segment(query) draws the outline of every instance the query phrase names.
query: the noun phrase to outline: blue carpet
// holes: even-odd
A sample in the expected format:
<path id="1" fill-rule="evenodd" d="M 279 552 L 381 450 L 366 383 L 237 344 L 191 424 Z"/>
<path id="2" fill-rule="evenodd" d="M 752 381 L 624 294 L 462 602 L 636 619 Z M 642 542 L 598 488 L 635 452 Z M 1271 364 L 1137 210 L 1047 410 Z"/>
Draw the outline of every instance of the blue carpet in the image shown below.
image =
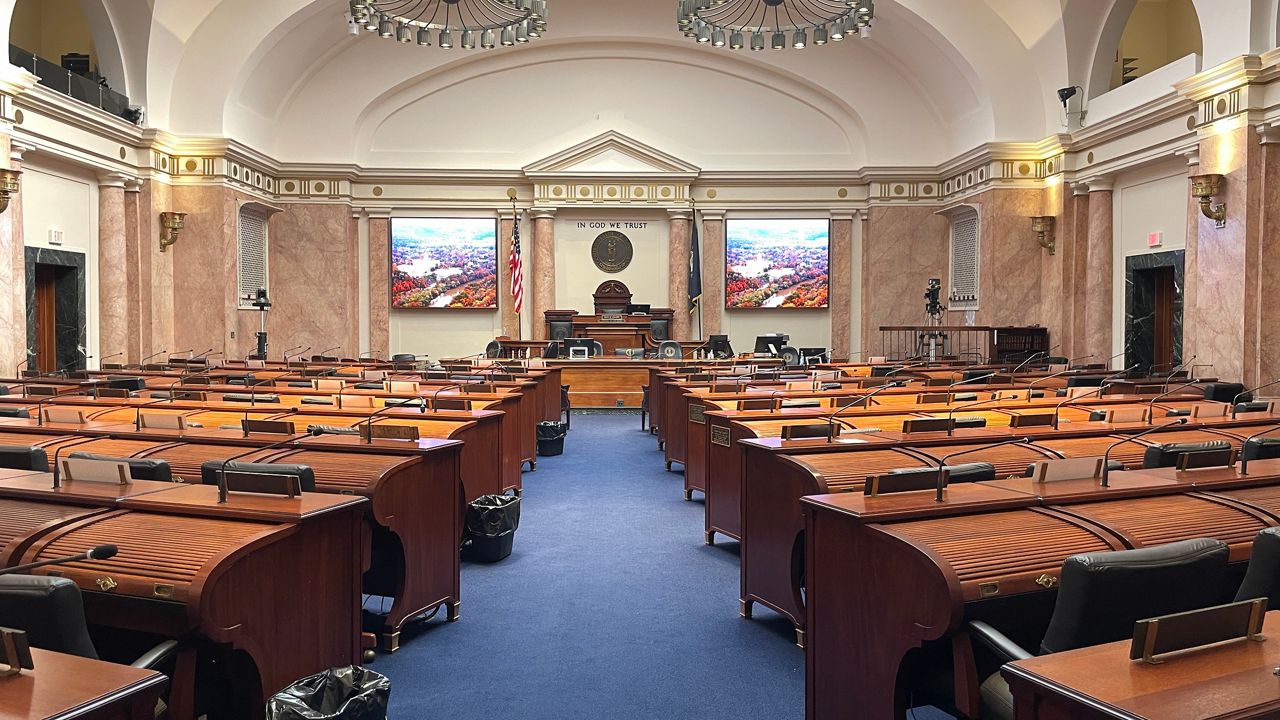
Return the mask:
<path id="1" fill-rule="evenodd" d="M 453 624 L 434 619 L 404 634 L 400 652 L 380 656 L 370 667 L 392 678 L 390 717 L 461 720 L 599 718 L 749 718 L 799 720 L 804 716 L 804 659 L 787 621 L 758 606 L 755 621 L 738 618 L 738 544 L 720 540 L 715 548 L 703 545 L 703 503 L 682 500 L 682 475 L 665 471 L 653 437 L 640 431 L 637 415 L 575 415 L 562 456 L 540 458 L 537 472 L 525 472 L 521 522 L 511 558 L 493 565 L 463 563 L 461 619 Z"/>

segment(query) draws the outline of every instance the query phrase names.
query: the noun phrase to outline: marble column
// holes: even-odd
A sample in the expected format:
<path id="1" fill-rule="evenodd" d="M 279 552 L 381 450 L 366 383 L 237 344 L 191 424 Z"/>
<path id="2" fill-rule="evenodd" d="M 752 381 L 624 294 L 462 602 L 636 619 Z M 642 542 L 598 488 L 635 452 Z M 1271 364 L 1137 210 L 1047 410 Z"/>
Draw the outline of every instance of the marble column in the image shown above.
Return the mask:
<path id="1" fill-rule="evenodd" d="M 1086 350 L 1087 344 L 1085 337 L 1085 305 L 1091 285 L 1087 270 L 1089 215 L 1089 188 L 1083 183 L 1074 183 L 1071 189 L 1072 196 L 1071 215 L 1071 236 L 1070 271 L 1073 275 L 1072 292 L 1068 299 L 1071 305 L 1069 318 L 1071 343 L 1069 357 L 1078 357 L 1086 355 L 1093 351 Z M 1089 358 L 1094 362 L 1103 362 L 1105 358 Z M 1111 357 L 1109 351 L 1105 357 Z"/>
<path id="2" fill-rule="evenodd" d="M 1109 178 L 1095 177 L 1086 180 L 1089 190 L 1089 201 L 1086 271 L 1087 284 L 1084 301 L 1084 350 L 1098 358 L 1109 358 L 1112 354 L 1112 274 L 1113 216 L 1112 197 L 1113 181 Z"/>
<path id="3" fill-rule="evenodd" d="M 145 286 L 142 265 L 142 229 L 140 211 L 142 181 L 132 177 L 124 183 L 124 231 L 126 274 L 126 344 L 123 355 L 108 359 L 104 356 L 99 358 L 99 364 L 103 361 L 118 363 L 135 363 L 141 360 L 142 328 L 142 321 L 144 301 L 143 292 Z"/>
<path id="4" fill-rule="evenodd" d="M 704 337 L 714 334 L 721 334 L 725 300 L 724 294 L 725 238 L 724 210 L 703 210 L 701 214 L 701 257 L 702 297 L 700 308 Z"/>
<path id="5" fill-rule="evenodd" d="M 27 322 L 24 238 L 22 214 L 23 196 L 21 189 L 16 195 L 11 196 L 7 210 L 0 217 L 0 325 L 7 329 L 0 336 L 0 371 L 7 375 L 13 373 L 19 364 L 27 360 Z M 0 149 L 9 159 L 8 168 L 21 171 L 22 156 L 29 148 L 15 143 L 11 144 L 8 134 L 0 134 Z"/>
<path id="6" fill-rule="evenodd" d="M 829 266 L 830 270 L 829 300 L 831 329 L 831 358 L 848 358 L 851 351 L 850 334 L 852 307 L 852 248 L 853 214 L 833 214 L 831 221 L 830 252 Z"/>
<path id="7" fill-rule="evenodd" d="M 510 210 L 499 210 L 498 249 L 497 261 L 498 267 L 498 293 L 502 335 L 515 339 L 520 338 L 520 315 L 515 311 L 514 297 L 511 291 L 511 275 L 509 261 L 514 223 L 519 218 Z M 527 243 L 522 239 L 522 263 L 525 262 L 526 248 Z"/>
<path id="8" fill-rule="evenodd" d="M 690 272 L 692 215 L 690 210 L 675 209 L 668 210 L 670 227 L 669 238 L 669 283 L 668 304 L 674 311 L 672 330 L 672 338 L 676 340 L 688 340 L 693 339 L 691 328 L 691 316 L 688 310 L 688 281 Z"/>
<path id="9" fill-rule="evenodd" d="M 125 184 L 129 177 L 119 173 L 107 173 L 99 176 L 98 244 L 98 301 L 99 327 L 98 358 L 113 356 L 111 361 L 124 356 L 116 353 L 126 353 L 129 346 L 128 306 L 129 297 L 128 249 L 126 239 Z"/>
<path id="10" fill-rule="evenodd" d="M 555 208 L 538 208 L 529 212 L 533 222 L 531 250 L 525 255 L 526 278 L 529 282 L 525 289 L 526 300 L 531 300 L 531 324 L 533 340 L 547 340 L 547 331 L 544 313 L 548 310 L 556 309 L 556 279 L 555 262 L 556 250 L 554 228 Z"/>
<path id="11" fill-rule="evenodd" d="M 389 327 L 390 307 L 390 236 L 389 213 L 371 211 L 368 218 L 369 290 L 369 351 L 381 353 L 383 357 L 390 357 L 390 331 Z"/>

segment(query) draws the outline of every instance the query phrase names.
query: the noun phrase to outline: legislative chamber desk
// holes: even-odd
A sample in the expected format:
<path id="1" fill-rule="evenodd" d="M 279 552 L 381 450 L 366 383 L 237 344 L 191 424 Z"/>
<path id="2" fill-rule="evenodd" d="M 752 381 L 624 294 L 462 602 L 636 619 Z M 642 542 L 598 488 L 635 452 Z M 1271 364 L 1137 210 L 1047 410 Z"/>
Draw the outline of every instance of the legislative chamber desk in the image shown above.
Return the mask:
<path id="1" fill-rule="evenodd" d="M 1280 611 L 1271 611 L 1265 616 L 1262 642 L 1244 640 L 1169 656 L 1159 665 L 1129 660 L 1130 639 L 1012 662 L 1001 669 L 1012 690 L 1017 720 L 1238 720 L 1280 717 L 1280 678 L 1275 673 L 1280 664 Z"/>
<path id="2" fill-rule="evenodd" d="M 0 720 L 152 720 L 158 700 L 168 680 L 161 673 L 98 660 L 32 648 L 33 668 L 16 675 L 0 678 Z"/>
<path id="3" fill-rule="evenodd" d="M 352 436 L 304 436 L 288 446 L 251 452 L 287 436 L 255 434 L 245 438 L 239 431 L 211 429 L 173 430 L 146 428 L 136 432 L 131 424 L 88 423 L 84 425 L 48 423 L 38 428 L 31 420 L 0 420 L 0 444 L 42 446 L 51 459 L 63 447 L 62 457 L 78 450 L 115 457 L 162 460 L 170 464 L 175 478 L 199 483 L 201 464 L 247 453 L 243 461 L 308 465 L 314 471 L 317 492 L 305 494 L 307 498 L 357 496 L 369 499 L 363 513 L 371 537 L 371 565 L 363 577 L 364 592 L 393 599 L 377 630 L 386 651 L 398 650 L 400 631 L 412 619 L 443 604 L 449 620 L 457 620 L 460 601 L 460 568 L 457 548 L 462 536 L 462 518 L 465 508 L 460 477 L 463 444 L 457 441 L 422 438 L 414 442 L 379 439 L 367 444 Z M 57 496 L 72 504 L 116 504 L 121 498 L 104 496 L 122 487 L 96 484 L 66 484 L 56 492 L 43 480 L 0 482 L 0 497 L 35 499 Z M 153 484 L 136 481 L 124 489 L 131 495 Z M 94 497 L 78 496 L 87 487 Z"/>
<path id="4" fill-rule="evenodd" d="M 1247 477 L 1231 467 L 1180 472 L 1172 469 L 1113 472 L 1109 489 L 1090 479 L 1038 483 L 1028 478 L 951 485 L 937 503 L 933 489 L 869 497 L 857 492 L 804 498 L 807 637 L 806 648 L 806 717 L 810 720 L 902 718 L 909 698 L 926 703 L 936 699 L 916 693 L 926 677 L 946 677 L 954 685 L 944 698 L 969 717 L 978 717 L 980 678 L 971 642 L 964 629 L 968 620 L 986 620 L 1025 646 L 1037 644 L 1052 611 L 1063 560 L 1074 554 L 1148 547 L 1191 538 L 1212 537 L 1228 544 L 1234 577 L 1238 578 L 1251 553 L 1253 537 L 1263 528 L 1280 525 L 1280 460 L 1251 461 Z M 1223 587 L 1223 596 L 1229 598 L 1235 588 Z"/>
<path id="5" fill-rule="evenodd" d="M 79 480 L 53 489 L 51 474 L 13 471 L 0 478 L 0 524 L 12 536 L 5 549 L 24 544 L 23 554 L 0 557 L 0 565 L 9 566 L 71 555 L 105 542 L 119 545 L 119 554 L 107 560 L 87 560 L 35 569 L 32 574 L 61 576 L 73 580 L 83 592 L 86 618 L 94 625 L 180 640 L 170 696 L 170 713 L 180 720 L 194 718 L 197 657 L 203 651 L 217 656 L 230 691 L 221 710 L 225 717 L 261 717 L 266 699 L 293 681 L 330 667 L 360 664 L 362 653 L 360 577 L 369 564 L 369 531 L 363 520 L 367 499 L 314 492 L 292 497 L 231 492 L 220 505 L 217 486 L 135 480 L 125 485 Z M 97 507 L 80 518 L 45 519 L 67 504 Z"/>

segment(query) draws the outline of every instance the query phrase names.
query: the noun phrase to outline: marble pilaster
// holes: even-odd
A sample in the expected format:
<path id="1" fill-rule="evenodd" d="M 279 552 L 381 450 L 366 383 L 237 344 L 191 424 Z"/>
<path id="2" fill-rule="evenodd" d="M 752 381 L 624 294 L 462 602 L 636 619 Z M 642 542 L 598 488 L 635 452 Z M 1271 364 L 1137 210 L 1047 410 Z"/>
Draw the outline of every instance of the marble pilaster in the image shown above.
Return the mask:
<path id="1" fill-rule="evenodd" d="M 1085 337 L 1085 305 L 1091 285 L 1087 270 L 1088 251 L 1089 203 L 1088 186 L 1082 183 L 1075 183 L 1071 189 L 1072 200 L 1071 207 L 1070 238 L 1071 249 L 1068 270 L 1073 277 L 1072 292 L 1067 298 L 1071 305 L 1070 317 L 1071 339 L 1069 357 L 1078 357 L 1089 355 L 1092 351 L 1086 349 L 1087 343 Z M 1090 358 L 1093 362 L 1103 362 L 1112 354 L 1108 352 L 1106 356 Z"/>
<path id="2" fill-rule="evenodd" d="M 852 215 L 833 215 L 831 222 L 830 249 L 830 287 L 829 296 L 831 331 L 831 354 L 833 358 L 847 358 L 851 352 L 850 335 L 852 304 L 852 236 L 854 219 Z"/>
<path id="3" fill-rule="evenodd" d="M 534 340 L 548 340 L 544 312 L 556 308 L 555 239 L 554 228 L 555 208 L 539 208 L 530 212 L 533 222 L 532 243 L 525 260 L 527 285 L 525 289 L 526 302 L 531 300 L 532 333 Z"/>
<path id="4" fill-rule="evenodd" d="M 725 302 L 724 292 L 725 260 L 725 235 L 724 212 L 703 210 L 701 214 L 701 250 L 702 296 L 700 308 L 704 337 L 714 334 L 721 334 Z"/>
<path id="5" fill-rule="evenodd" d="M 368 219 L 369 287 L 369 324 L 370 351 L 382 353 L 384 357 L 389 357 L 390 347 L 390 234 L 389 216 L 384 214 L 376 216 L 371 213 Z"/>
<path id="6" fill-rule="evenodd" d="M 143 279 L 141 221 L 142 181 L 132 178 L 126 181 L 124 188 L 124 242 L 125 246 L 127 311 L 126 324 L 127 332 L 125 349 L 115 351 L 125 353 L 114 358 L 106 358 L 106 353 L 99 358 L 99 362 L 132 363 L 139 362 L 142 356 L 141 349 L 143 334 L 142 318 L 144 303 L 143 295 L 146 284 Z"/>
<path id="7" fill-rule="evenodd" d="M 1112 182 L 1109 178 L 1092 178 L 1087 181 L 1089 189 L 1089 212 L 1086 268 L 1087 288 L 1084 304 L 1085 325 L 1084 338 L 1086 353 L 1093 353 L 1096 358 L 1106 358 L 1112 356 L 1112 264 L 1113 229 Z"/>
<path id="8" fill-rule="evenodd" d="M 691 324 L 691 316 L 689 312 L 688 297 L 691 251 L 692 212 L 685 210 L 668 210 L 670 227 L 669 236 L 669 279 L 668 302 L 674 313 L 672 325 L 672 338 L 676 340 L 685 340 L 692 339 Z"/>
<path id="9" fill-rule="evenodd" d="M 98 356 L 115 359 L 128 355 L 130 334 L 128 319 L 130 301 L 128 247 L 126 236 L 125 183 L 130 178 L 118 173 L 109 173 L 99 176 L 98 249 L 98 311 L 99 331 Z"/>
<path id="10" fill-rule="evenodd" d="M 0 325 L 10 330 L 0 334 L 0 370 L 7 374 L 11 373 L 28 358 L 25 256 L 22 214 L 23 194 L 21 190 L 10 198 L 8 209 L 0 218 Z M 0 152 L 9 159 L 8 168 L 21 171 L 22 154 L 28 149 L 20 145 L 11 143 L 8 134 L 0 134 Z"/>
<path id="11" fill-rule="evenodd" d="M 497 262 L 498 266 L 499 302 L 499 309 L 501 320 L 501 334 L 509 338 L 520 338 L 520 316 L 515 312 L 514 297 L 511 291 L 511 273 L 508 261 L 510 257 L 514 224 L 519 218 L 509 210 L 499 211 L 498 246 Z M 527 251 L 523 246 L 522 255 Z M 527 245 L 522 239 L 522 246 Z M 522 263 L 526 260 L 522 257 Z"/>

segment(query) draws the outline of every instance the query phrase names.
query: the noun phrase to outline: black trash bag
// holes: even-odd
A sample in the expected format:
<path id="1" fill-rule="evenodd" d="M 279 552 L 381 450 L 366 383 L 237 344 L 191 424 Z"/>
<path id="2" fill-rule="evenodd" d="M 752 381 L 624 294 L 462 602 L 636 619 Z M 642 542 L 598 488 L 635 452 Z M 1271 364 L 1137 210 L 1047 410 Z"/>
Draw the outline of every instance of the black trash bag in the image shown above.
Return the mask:
<path id="1" fill-rule="evenodd" d="M 568 423 L 544 421 L 537 424 L 537 452 L 539 456 L 553 456 L 562 454 L 564 441 L 568 428 Z"/>
<path id="2" fill-rule="evenodd" d="M 380 674 L 361 667 L 348 666 L 329 670 L 295 682 L 268 700 L 266 711 L 266 720 L 386 720 L 391 680 Z"/>
<path id="3" fill-rule="evenodd" d="M 497 562 L 511 555 L 515 532 L 519 525 L 520 513 L 520 497 L 512 495 L 484 495 L 469 503 L 465 521 L 466 549 L 468 558 L 480 562 Z"/>

